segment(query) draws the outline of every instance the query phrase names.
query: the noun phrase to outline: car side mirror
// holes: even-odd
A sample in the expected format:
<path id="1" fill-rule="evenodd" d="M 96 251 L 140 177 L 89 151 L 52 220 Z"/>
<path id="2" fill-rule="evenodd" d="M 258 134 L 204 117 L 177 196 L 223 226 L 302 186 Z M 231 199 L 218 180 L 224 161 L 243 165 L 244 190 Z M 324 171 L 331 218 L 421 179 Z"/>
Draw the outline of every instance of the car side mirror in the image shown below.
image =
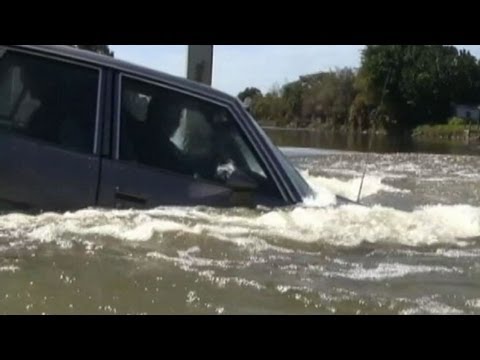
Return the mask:
<path id="1" fill-rule="evenodd" d="M 255 191 L 258 187 L 258 183 L 254 179 L 243 172 L 243 171 L 236 169 L 228 178 L 226 181 L 226 185 L 232 189 L 239 192 L 251 192 Z"/>

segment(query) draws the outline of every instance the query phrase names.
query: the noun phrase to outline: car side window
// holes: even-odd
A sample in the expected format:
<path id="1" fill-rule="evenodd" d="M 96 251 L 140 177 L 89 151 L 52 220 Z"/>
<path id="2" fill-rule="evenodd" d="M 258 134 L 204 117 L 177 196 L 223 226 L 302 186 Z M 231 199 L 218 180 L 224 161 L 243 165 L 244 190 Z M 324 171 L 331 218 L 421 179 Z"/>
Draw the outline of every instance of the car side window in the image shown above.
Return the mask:
<path id="1" fill-rule="evenodd" d="M 0 55 L 0 130 L 6 131 L 56 145 L 60 147 L 84 153 L 92 153 L 94 146 L 99 77 L 99 71 L 81 66 L 14 51 L 9 50 Z"/>
<path id="2" fill-rule="evenodd" d="M 120 146 L 120 160 L 130 161 L 181 174 L 218 183 L 225 184 L 232 174 L 239 171 L 252 178 L 265 189 L 269 187 L 270 182 L 257 157 L 243 137 L 229 111 L 224 107 L 178 92 L 140 81 L 124 77 L 122 83 Z"/>

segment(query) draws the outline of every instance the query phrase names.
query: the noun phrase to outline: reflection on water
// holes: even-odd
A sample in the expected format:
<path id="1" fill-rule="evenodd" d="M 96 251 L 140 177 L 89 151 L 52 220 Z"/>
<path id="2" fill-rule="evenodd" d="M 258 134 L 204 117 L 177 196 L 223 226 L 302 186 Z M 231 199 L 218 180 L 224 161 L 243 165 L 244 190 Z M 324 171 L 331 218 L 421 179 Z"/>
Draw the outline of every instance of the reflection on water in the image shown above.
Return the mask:
<path id="1" fill-rule="evenodd" d="M 365 152 L 369 151 L 379 153 L 423 153 L 480 155 L 480 142 L 472 143 L 449 141 L 420 140 L 405 136 L 372 135 L 368 134 L 355 133 L 326 132 L 303 129 L 289 129 L 265 128 L 266 133 L 272 138 L 276 145 L 283 147 L 296 147 L 319 148 Z"/>

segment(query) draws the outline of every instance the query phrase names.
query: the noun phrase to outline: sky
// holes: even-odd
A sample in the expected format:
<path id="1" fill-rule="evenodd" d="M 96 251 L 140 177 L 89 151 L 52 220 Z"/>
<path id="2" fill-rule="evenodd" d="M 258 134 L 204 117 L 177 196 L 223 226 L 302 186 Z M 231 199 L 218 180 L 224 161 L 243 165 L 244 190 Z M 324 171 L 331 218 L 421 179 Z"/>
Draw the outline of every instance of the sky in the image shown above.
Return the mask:
<path id="1" fill-rule="evenodd" d="M 264 92 L 269 90 L 275 85 L 282 85 L 287 82 L 296 80 L 299 76 L 340 67 L 359 67 L 361 51 L 364 45 L 215 45 L 214 52 L 213 87 L 231 94 L 236 95 L 247 87 L 255 86 Z M 187 45 L 109 45 L 115 53 L 114 57 L 182 77 L 186 76 L 186 67 Z M 480 58 L 480 45 L 454 45 L 459 48 L 468 49 L 475 57 Z"/>

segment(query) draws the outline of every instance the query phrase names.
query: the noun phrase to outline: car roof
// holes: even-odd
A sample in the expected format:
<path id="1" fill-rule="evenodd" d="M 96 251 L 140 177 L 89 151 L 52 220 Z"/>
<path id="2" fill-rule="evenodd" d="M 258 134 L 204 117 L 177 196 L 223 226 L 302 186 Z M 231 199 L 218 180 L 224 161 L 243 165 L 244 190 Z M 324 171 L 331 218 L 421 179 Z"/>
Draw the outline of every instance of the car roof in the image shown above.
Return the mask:
<path id="1" fill-rule="evenodd" d="M 206 85 L 190 80 L 129 62 L 105 55 L 100 54 L 90 51 L 80 49 L 67 45 L 16 45 L 16 47 L 38 51 L 49 54 L 102 66 L 111 68 L 133 75 L 144 77 L 164 83 L 181 87 L 189 91 L 206 95 L 226 102 L 235 103 L 239 103 L 238 99 L 230 95 Z"/>

